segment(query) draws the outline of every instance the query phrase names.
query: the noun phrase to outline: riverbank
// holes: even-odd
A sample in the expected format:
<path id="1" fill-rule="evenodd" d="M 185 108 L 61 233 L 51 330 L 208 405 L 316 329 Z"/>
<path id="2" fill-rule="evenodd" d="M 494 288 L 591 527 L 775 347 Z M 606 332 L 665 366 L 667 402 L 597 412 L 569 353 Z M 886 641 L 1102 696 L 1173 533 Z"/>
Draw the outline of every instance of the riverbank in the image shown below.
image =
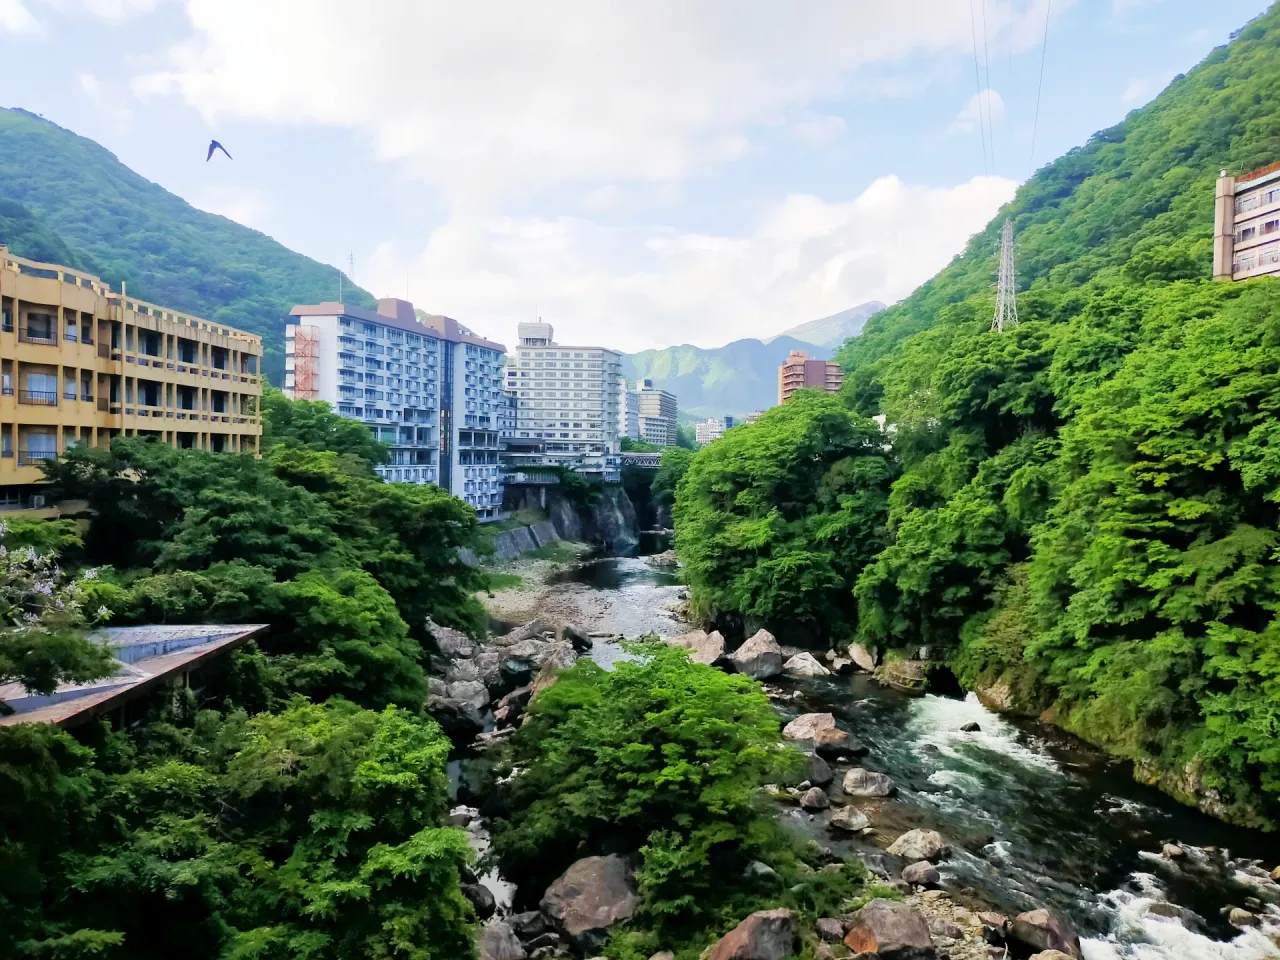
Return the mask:
<path id="1" fill-rule="evenodd" d="M 484 564 L 484 571 L 493 575 L 500 588 L 476 594 L 490 619 L 503 623 L 519 623 L 531 621 L 543 615 L 545 606 L 548 602 L 554 578 L 590 555 L 595 548 L 587 543 L 561 540 L 516 557 Z"/>

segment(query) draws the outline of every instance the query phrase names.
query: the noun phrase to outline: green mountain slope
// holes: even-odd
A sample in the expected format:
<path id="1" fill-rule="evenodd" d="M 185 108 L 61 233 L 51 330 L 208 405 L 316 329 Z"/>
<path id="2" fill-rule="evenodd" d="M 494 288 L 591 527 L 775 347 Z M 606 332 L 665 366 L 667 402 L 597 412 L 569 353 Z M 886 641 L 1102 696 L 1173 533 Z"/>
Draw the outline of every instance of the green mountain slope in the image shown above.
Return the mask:
<path id="1" fill-rule="evenodd" d="M 630 380 L 650 378 L 660 387 L 676 395 L 681 413 L 697 418 L 717 417 L 728 414 L 739 417 L 772 406 L 777 403 L 778 369 L 791 350 L 803 350 L 812 357 L 829 358 L 829 352 L 812 344 L 786 336 L 779 336 L 765 343 L 755 339 L 743 339 L 719 348 L 702 348 L 686 345 L 644 351 L 623 357 L 623 375 Z"/>
<path id="2" fill-rule="evenodd" d="M 829 316 L 801 324 L 784 331 L 780 336 L 789 336 L 828 350 L 838 348 L 846 339 L 858 336 L 871 316 L 885 309 L 885 305 L 878 301 L 870 301 Z"/>
<path id="3" fill-rule="evenodd" d="M 15 253 L 35 249 L 56 253 L 60 248 L 46 240 L 32 248 L 36 232 L 61 239 L 80 267 L 98 274 L 116 289 L 123 280 L 138 297 L 263 335 L 266 354 L 264 368 L 274 382 L 283 381 L 283 319 L 294 304 L 336 298 L 337 270 L 293 252 L 264 234 L 217 215 L 201 211 L 129 169 L 100 145 L 20 109 L 0 109 L 0 200 L 20 205 L 34 220 L 25 223 L 0 208 L 0 243 L 10 231 L 23 242 L 14 244 Z M 371 306 L 373 298 L 364 291 L 348 284 L 347 301 Z"/>
<path id="4" fill-rule="evenodd" d="M 1044 717 L 1134 762 L 1135 775 L 1214 815 L 1257 825 L 1280 825 L 1280 282 L 1270 277 L 1237 284 L 1210 280 L 1214 184 L 1221 168 L 1237 174 L 1280 160 L 1280 6 L 1274 6 L 1146 106 L 1038 172 L 957 259 L 903 302 L 875 316 L 838 354 L 846 370 L 845 407 L 817 397 L 772 412 L 698 453 L 678 491 L 675 534 L 694 608 L 729 627 L 751 617 L 786 635 L 797 624 L 823 644 L 856 640 L 912 658 L 922 648 L 999 709 Z M 1020 324 L 1002 334 L 991 331 L 997 239 L 1007 217 L 1017 233 Z M 880 413 L 887 419 L 894 457 L 882 460 L 883 441 L 865 438 Z"/>

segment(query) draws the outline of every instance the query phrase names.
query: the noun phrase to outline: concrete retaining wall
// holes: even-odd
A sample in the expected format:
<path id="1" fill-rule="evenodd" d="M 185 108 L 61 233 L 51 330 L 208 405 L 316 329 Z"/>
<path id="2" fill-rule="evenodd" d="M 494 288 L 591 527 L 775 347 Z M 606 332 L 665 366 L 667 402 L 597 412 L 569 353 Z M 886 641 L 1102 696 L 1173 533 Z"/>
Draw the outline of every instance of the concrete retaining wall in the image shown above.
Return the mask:
<path id="1" fill-rule="evenodd" d="M 493 558 L 500 561 L 508 561 L 546 545 L 561 539 L 551 521 L 544 521 L 537 524 L 501 531 L 495 535 Z M 459 552 L 460 558 L 470 566 L 477 566 L 479 561 L 474 552 L 468 549 L 464 549 Z"/>

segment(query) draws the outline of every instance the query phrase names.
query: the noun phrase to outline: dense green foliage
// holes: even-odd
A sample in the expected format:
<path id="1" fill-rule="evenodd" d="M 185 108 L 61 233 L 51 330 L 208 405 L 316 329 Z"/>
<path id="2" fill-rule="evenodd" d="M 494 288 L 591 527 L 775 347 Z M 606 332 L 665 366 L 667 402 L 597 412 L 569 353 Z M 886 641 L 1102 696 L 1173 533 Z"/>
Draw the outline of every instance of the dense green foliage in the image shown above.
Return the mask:
<path id="1" fill-rule="evenodd" d="M 1214 182 L 1221 167 L 1239 173 L 1280 158 L 1280 9 L 1273 8 L 1144 108 L 1039 172 L 952 264 L 902 303 L 877 315 L 838 356 L 846 371 L 844 431 L 880 413 L 891 426 L 877 441 L 889 447 L 884 474 L 852 482 L 876 518 L 838 547 L 814 532 L 789 542 L 774 517 L 819 524 L 830 508 L 820 485 L 825 453 L 786 459 L 806 467 L 778 494 L 778 474 L 745 467 L 797 442 L 778 435 L 786 414 L 736 430 L 698 455 L 678 490 L 677 539 L 700 610 L 769 617 L 767 583 L 790 603 L 815 598 L 789 616 L 825 614 L 837 637 L 910 651 L 925 645 L 973 688 L 996 688 L 1012 707 L 1049 714 L 1069 728 L 1137 762 L 1174 794 L 1234 819 L 1275 824 L 1280 817 L 1280 675 L 1277 671 L 1280 495 L 1275 423 L 1280 401 L 1280 285 L 1270 278 L 1234 284 L 1210 281 Z M 996 238 L 1007 216 L 1017 235 L 1020 325 L 999 335 L 990 329 Z M 821 452 L 834 431 L 824 420 L 795 427 Z"/>
<path id="2" fill-rule="evenodd" d="M 457 560 L 458 547 L 475 547 L 476 522 L 471 508 L 435 488 L 381 482 L 364 456 L 379 454 L 352 435 L 344 453 L 317 450 L 325 437 L 343 437 L 340 420 L 321 406 L 276 399 L 267 408 L 271 441 L 264 458 L 173 449 L 153 442 L 119 438 L 108 451 L 74 448 L 47 468 L 53 496 L 86 500 L 96 515 L 82 544 L 68 523 L 12 525 L 0 563 L 0 610 L 14 626 L 0 633 L 0 673 L 46 690 L 58 679 L 102 672 L 78 627 L 88 612 L 106 607 L 112 624 L 214 622 L 265 623 L 268 633 L 202 670 L 200 688 L 145 700 L 143 722 L 122 732 L 92 723 L 70 734 L 24 724 L 0 729 L 0 956 L 298 958 L 471 956 L 473 912 L 458 883 L 470 855 L 464 834 L 446 826 L 448 740 L 425 715 L 427 618 L 475 631 L 482 615 L 473 593 L 485 578 Z M 64 561 L 104 565 L 69 582 L 45 550 L 61 553 Z M 15 663 L 9 649 L 29 652 Z"/>
<path id="3" fill-rule="evenodd" d="M 295 304 L 337 299 L 338 270 L 293 252 L 260 232 L 196 208 L 126 167 L 102 146 L 22 110 L 0 109 L 0 198 L 22 207 L 34 223 L 9 207 L 0 207 L 0 243 L 14 241 L 14 252 L 29 256 L 57 254 L 56 260 L 98 274 L 115 289 L 126 282 L 131 295 L 264 336 L 264 370 L 275 383 L 283 382 L 283 320 Z M 372 306 L 372 296 L 344 279 L 344 300 L 360 306 Z"/>
<path id="4" fill-rule="evenodd" d="M 264 389 L 261 403 L 264 420 L 263 445 L 269 448 L 278 444 L 288 444 L 313 450 L 353 456 L 373 464 L 389 462 L 389 452 L 386 446 L 374 438 L 369 428 L 359 421 L 334 415 L 329 405 L 322 401 L 288 400 L 280 389 L 267 385 Z"/>
<path id="5" fill-rule="evenodd" d="M 798 752 L 779 746 L 779 721 L 756 681 L 692 663 L 685 651 L 660 644 L 636 644 L 631 650 L 638 660 L 619 662 L 611 672 L 584 658 L 536 697 L 514 741 L 512 761 L 522 769 L 509 786 L 509 817 L 495 825 L 493 852 L 507 875 L 527 877 L 529 888 L 539 892 L 578 857 L 639 850 L 637 881 L 641 900 L 636 927 L 655 932 L 664 945 L 721 931 L 763 904 L 830 909 L 851 892 L 857 874 L 835 872 L 818 879 L 803 866 L 795 845 L 761 807 L 759 788 L 771 775 L 787 773 L 801 758 Z M 745 868 L 754 859 L 770 864 L 779 872 L 771 878 L 749 877 Z"/>

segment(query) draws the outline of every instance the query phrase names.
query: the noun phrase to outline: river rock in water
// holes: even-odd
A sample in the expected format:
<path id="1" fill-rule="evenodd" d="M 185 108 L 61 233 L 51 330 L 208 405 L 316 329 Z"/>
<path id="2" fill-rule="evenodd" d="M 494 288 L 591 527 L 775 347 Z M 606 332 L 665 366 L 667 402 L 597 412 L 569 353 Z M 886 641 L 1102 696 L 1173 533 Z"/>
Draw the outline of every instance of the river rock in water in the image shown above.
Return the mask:
<path id="1" fill-rule="evenodd" d="M 854 797 L 878 798 L 891 796 L 897 788 L 891 778 L 884 774 L 868 770 L 864 768 L 853 768 L 846 773 L 842 785 L 845 794 Z M 921 856 L 914 859 L 928 859 L 928 857 Z"/>
<path id="2" fill-rule="evenodd" d="M 902 875 L 903 880 L 910 884 L 929 887 L 937 886 L 940 881 L 940 876 L 934 864 L 926 860 L 922 860 L 910 864 L 903 868 Z"/>
<path id="3" fill-rule="evenodd" d="M 875 898 L 854 915 L 851 927 L 843 942 L 856 953 L 872 954 L 883 960 L 925 960 L 936 956 L 927 923 L 915 908 L 905 903 Z"/>
<path id="4" fill-rule="evenodd" d="M 916 829 L 900 835 L 889 848 L 887 852 L 893 855 L 902 857 L 910 861 L 918 861 L 922 860 L 935 861 L 948 857 L 952 849 L 945 839 L 936 831 L 924 829 Z"/>
<path id="5" fill-rule="evenodd" d="M 543 912 L 584 951 L 595 950 L 602 944 L 612 926 L 631 917 L 639 903 L 630 868 L 622 856 L 586 857 L 574 863 L 547 889 L 540 903 Z"/>
<path id="6" fill-rule="evenodd" d="M 835 728 L 835 719 L 833 713 L 809 713 L 798 716 L 784 727 L 782 733 L 783 737 L 790 740 L 799 741 L 813 740 L 820 730 Z"/>
<path id="7" fill-rule="evenodd" d="M 825 792 L 820 787 L 810 787 L 801 797 L 799 802 L 801 807 L 806 810 L 815 811 L 826 809 L 830 805 L 829 800 Z"/>
<path id="8" fill-rule="evenodd" d="M 861 670 L 868 673 L 873 673 L 878 665 L 879 661 L 878 651 L 876 647 L 867 647 L 861 644 L 856 643 L 849 646 L 849 655 L 854 664 Z"/>
<path id="9" fill-rule="evenodd" d="M 869 828 L 871 824 L 865 814 L 852 805 L 834 810 L 831 814 L 828 823 L 831 828 L 849 833 L 857 833 Z"/>
<path id="10" fill-rule="evenodd" d="M 848 760 L 864 755 L 868 752 L 867 747 L 854 737 L 845 731 L 833 727 L 819 730 L 813 740 L 815 752 L 825 759 L 832 761 Z"/>
<path id="11" fill-rule="evenodd" d="M 786 661 L 783 668 L 785 672 L 793 676 L 810 678 L 830 676 L 830 671 L 823 667 L 809 652 L 800 652 Z"/>
<path id="12" fill-rule="evenodd" d="M 571 624 L 564 624 L 559 631 L 559 639 L 564 642 L 568 642 L 576 652 L 581 653 L 587 652 L 593 648 L 593 640 L 585 629 Z"/>
<path id="13" fill-rule="evenodd" d="M 725 640 L 718 630 L 709 634 L 701 630 L 696 630 L 664 641 L 670 645 L 682 647 L 690 651 L 690 658 L 693 662 L 709 666 L 716 664 L 724 657 Z"/>
<path id="14" fill-rule="evenodd" d="M 1070 921 L 1055 911 L 1042 908 L 1020 914 L 1012 922 L 1009 932 L 1009 938 L 1030 951 L 1058 950 L 1073 958 L 1081 958 L 1079 936 Z"/>
<path id="15" fill-rule="evenodd" d="M 795 915 L 791 910 L 783 909 L 754 912 L 723 937 L 710 952 L 708 960 L 783 960 L 795 952 L 797 930 Z"/>
<path id="16" fill-rule="evenodd" d="M 811 755 L 808 759 L 807 777 L 808 781 L 815 786 L 825 787 L 833 781 L 834 773 L 827 762 L 816 755 Z"/>
<path id="17" fill-rule="evenodd" d="M 783 672 L 783 659 L 781 650 L 774 636 L 766 630 L 761 629 L 735 651 L 729 658 L 738 672 L 757 679 L 764 679 L 778 675 Z"/>

